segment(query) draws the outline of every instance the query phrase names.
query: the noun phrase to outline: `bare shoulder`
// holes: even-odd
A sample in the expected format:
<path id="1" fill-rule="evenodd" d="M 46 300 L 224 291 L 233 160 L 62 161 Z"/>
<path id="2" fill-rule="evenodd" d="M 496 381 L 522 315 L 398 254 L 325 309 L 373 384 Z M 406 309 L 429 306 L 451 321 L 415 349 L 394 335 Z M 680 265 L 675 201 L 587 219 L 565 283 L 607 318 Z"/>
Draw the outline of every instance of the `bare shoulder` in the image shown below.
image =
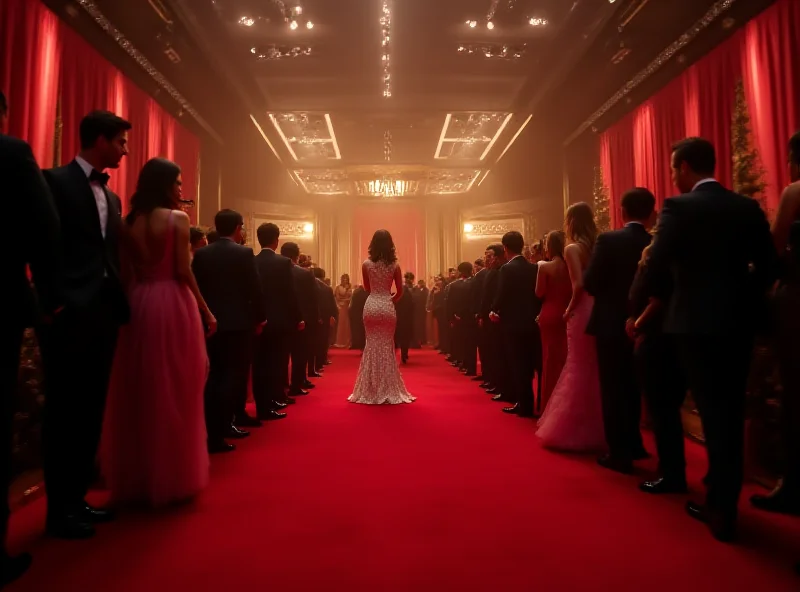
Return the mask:
<path id="1" fill-rule="evenodd" d="M 569 254 L 570 255 L 579 256 L 583 250 L 581 245 L 578 243 L 571 243 L 566 246 L 564 251 L 565 255 Z"/>
<path id="2" fill-rule="evenodd" d="M 190 219 L 187 213 L 181 210 L 173 210 L 172 214 L 176 224 L 185 226 L 188 229 L 190 225 Z"/>
<path id="3" fill-rule="evenodd" d="M 790 205 L 796 207 L 800 206 L 800 182 L 796 182 L 787 186 L 782 192 L 781 201 L 785 202 Z"/>

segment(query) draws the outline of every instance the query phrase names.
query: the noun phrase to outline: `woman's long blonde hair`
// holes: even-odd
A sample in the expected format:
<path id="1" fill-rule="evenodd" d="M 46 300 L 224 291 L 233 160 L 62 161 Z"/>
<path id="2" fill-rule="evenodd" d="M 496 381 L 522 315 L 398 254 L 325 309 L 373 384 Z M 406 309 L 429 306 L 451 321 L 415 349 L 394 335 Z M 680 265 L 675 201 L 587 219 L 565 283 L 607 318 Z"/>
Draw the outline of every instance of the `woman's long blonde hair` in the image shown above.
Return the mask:
<path id="1" fill-rule="evenodd" d="M 572 242 L 580 244 L 586 247 L 588 251 L 592 251 L 595 244 L 598 232 L 594 218 L 594 214 L 590 205 L 584 202 L 580 202 L 570 206 L 566 213 L 564 224 L 564 231 L 568 239 Z"/>

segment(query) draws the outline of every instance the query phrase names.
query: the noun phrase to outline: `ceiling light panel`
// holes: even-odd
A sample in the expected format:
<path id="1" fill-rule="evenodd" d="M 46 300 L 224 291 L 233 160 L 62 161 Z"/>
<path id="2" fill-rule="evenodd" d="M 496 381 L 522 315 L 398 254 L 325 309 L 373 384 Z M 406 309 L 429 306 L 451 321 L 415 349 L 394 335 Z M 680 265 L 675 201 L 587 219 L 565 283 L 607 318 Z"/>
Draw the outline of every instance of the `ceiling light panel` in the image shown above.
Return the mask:
<path id="1" fill-rule="evenodd" d="M 341 160 L 341 155 L 329 114 L 325 114 L 302 112 L 289 112 L 285 113 L 270 113 L 269 117 L 287 149 L 294 160 L 300 162 L 335 160 Z"/>
<path id="2" fill-rule="evenodd" d="M 426 193 L 433 195 L 440 195 L 468 193 L 481 173 L 481 169 L 440 169 L 432 171 L 428 174 Z"/>
<path id="3" fill-rule="evenodd" d="M 446 115 L 434 158 L 445 160 L 483 160 L 487 155 L 507 125 L 513 114 L 509 113 L 485 112 L 461 112 Z"/>
<path id="4" fill-rule="evenodd" d="M 297 170 L 293 171 L 295 177 L 306 192 L 311 194 L 330 195 L 340 195 L 349 193 L 350 186 L 347 171 L 332 169 L 311 169 L 307 170 Z"/>

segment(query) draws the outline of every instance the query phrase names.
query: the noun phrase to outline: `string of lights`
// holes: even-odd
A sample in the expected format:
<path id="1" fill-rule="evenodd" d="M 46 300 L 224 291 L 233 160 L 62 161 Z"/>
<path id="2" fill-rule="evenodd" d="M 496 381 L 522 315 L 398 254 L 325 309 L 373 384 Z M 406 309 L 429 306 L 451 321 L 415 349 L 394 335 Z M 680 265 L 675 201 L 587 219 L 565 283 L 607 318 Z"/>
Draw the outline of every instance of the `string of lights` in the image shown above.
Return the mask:
<path id="1" fill-rule="evenodd" d="M 391 75 L 391 33 L 392 19 L 391 0 L 383 0 L 380 22 L 382 35 L 382 72 L 383 94 L 383 98 L 391 98 L 392 94 Z"/>
<path id="2" fill-rule="evenodd" d="M 392 133 L 388 130 L 384 132 L 384 153 L 385 161 L 390 161 L 392 156 Z"/>

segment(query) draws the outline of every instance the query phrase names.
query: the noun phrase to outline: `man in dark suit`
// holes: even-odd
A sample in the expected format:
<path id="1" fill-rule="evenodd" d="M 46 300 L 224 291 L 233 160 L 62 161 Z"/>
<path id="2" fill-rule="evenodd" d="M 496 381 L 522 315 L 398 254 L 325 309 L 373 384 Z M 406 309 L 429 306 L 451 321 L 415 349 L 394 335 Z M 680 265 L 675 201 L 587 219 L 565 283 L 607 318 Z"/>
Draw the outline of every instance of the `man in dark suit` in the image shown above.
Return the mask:
<path id="1" fill-rule="evenodd" d="M 472 278 L 473 268 L 470 262 L 462 262 L 458 267 L 459 278 L 451 284 L 447 297 L 446 303 L 453 341 L 453 355 L 456 365 L 469 376 L 476 376 L 477 356 L 472 334 L 475 322 L 472 310 Z"/>
<path id="2" fill-rule="evenodd" d="M 257 238 L 262 249 L 255 259 L 265 305 L 267 322 L 261 335 L 256 337 L 253 371 L 253 392 L 259 420 L 281 419 L 286 415 L 279 410 L 295 400 L 286 396 L 286 389 L 291 340 L 295 331 L 305 330 L 294 290 L 291 260 L 276 253 L 280 235 L 279 227 L 272 223 L 264 223 L 257 228 Z"/>
<path id="3" fill-rule="evenodd" d="M 427 344 L 427 333 L 426 329 L 427 321 L 427 308 L 429 295 L 429 291 L 424 280 L 420 279 L 412 294 L 414 311 L 414 345 L 420 347 Z"/>
<path id="4" fill-rule="evenodd" d="M 467 366 L 473 369 L 473 380 L 479 382 L 483 381 L 483 376 L 477 376 L 477 364 L 478 356 L 480 353 L 481 367 L 483 372 L 485 353 L 484 345 L 481 340 L 482 334 L 478 325 L 481 302 L 486 275 L 488 271 L 485 266 L 485 258 L 478 258 L 473 265 L 473 275 L 470 281 L 470 290 L 469 317 L 471 321 L 469 325 L 469 331 L 468 335 L 469 339 L 467 359 Z"/>
<path id="5" fill-rule="evenodd" d="M 395 304 L 396 314 L 395 345 L 401 350 L 401 363 L 407 363 L 414 330 L 414 305 L 413 296 L 414 284 L 413 286 L 414 277 L 413 273 L 407 272 L 404 276 L 404 288 L 400 298 Z"/>
<path id="6" fill-rule="evenodd" d="M 87 506 L 85 496 L 95 476 L 95 460 L 100 438 L 106 398 L 119 327 L 129 320 L 130 311 L 121 282 L 118 245 L 122 221 L 120 198 L 107 188 L 108 175 L 105 169 L 116 169 L 127 152 L 127 134 L 131 127 L 130 123 L 110 112 L 96 110 L 82 119 L 80 126 L 80 152 L 68 165 L 45 171 L 44 175 L 53 195 L 61 223 L 60 248 L 63 265 L 64 310 L 52 324 L 44 326 L 40 334 L 47 390 L 43 421 L 43 460 L 48 503 L 47 530 L 53 536 L 70 539 L 91 537 L 94 533 L 93 523 L 111 520 L 111 512 Z"/>
<path id="7" fill-rule="evenodd" d="M 239 244 L 243 223 L 242 215 L 233 210 L 223 209 L 215 215 L 215 227 L 220 236 L 219 240 L 197 251 L 191 264 L 199 288 L 209 308 L 217 320 L 217 331 L 207 339 L 207 346 L 210 368 L 205 390 L 205 410 L 209 453 L 217 453 L 235 450 L 235 446 L 226 442 L 224 438 L 243 438 L 250 434 L 235 427 L 233 423 L 256 425 L 245 413 L 249 375 L 252 358 L 253 335 L 261 333 L 266 322 L 266 309 L 256 268 L 252 249 Z"/>
<path id="8" fill-rule="evenodd" d="M 518 231 L 510 231 L 503 236 L 502 242 L 508 262 L 500 268 L 497 292 L 490 317 L 493 322 L 501 322 L 509 372 L 507 393 L 516 404 L 512 407 L 504 408 L 503 412 L 531 418 L 534 414 L 533 380 L 535 372 L 537 355 L 541 348 L 541 340 L 536 319 L 541 309 L 541 302 L 535 294 L 538 266 L 530 263 L 523 257 L 524 239 Z"/>
<path id="9" fill-rule="evenodd" d="M 0 403 L 3 407 L 0 411 L 0 475 L 2 479 L 0 515 L 0 588 L 13 581 L 26 571 L 31 562 L 30 554 L 9 557 L 5 545 L 9 517 L 8 492 L 12 475 L 12 451 L 13 429 L 19 362 L 24 330 L 42 320 L 50 323 L 63 303 L 60 285 L 60 230 L 58 216 L 50 191 L 27 143 L 6 135 L 7 106 L 5 96 L 0 92 L 0 184 L 5 213 L 9 220 L 26 221 L 26 224 L 9 224 L 9 244 L 15 246 L 3 256 L 0 271 L 6 283 L 6 298 L 12 299 L 7 314 L 0 323 Z M 37 302 L 27 276 L 26 266 L 30 266 L 43 319 L 38 315 Z M 31 231 L 36 236 L 31 241 Z"/>
<path id="10" fill-rule="evenodd" d="M 308 370 L 311 376 L 321 376 L 328 358 L 330 339 L 330 327 L 335 326 L 338 315 L 338 309 L 332 288 L 325 283 L 325 270 L 319 267 L 313 267 L 312 272 L 315 278 L 318 297 L 319 322 L 312 349 L 312 355 Z"/>
<path id="11" fill-rule="evenodd" d="M 650 251 L 649 271 L 656 285 L 669 285 L 670 281 L 658 282 L 659 277 L 672 277 L 672 292 L 666 314 L 665 332 L 674 336 L 691 391 L 702 419 L 709 463 L 707 493 L 704 506 L 690 501 L 685 508 L 691 516 L 706 523 L 717 540 L 728 541 L 735 537 L 738 500 L 742 487 L 746 387 L 755 332 L 765 294 L 776 277 L 776 255 L 766 218 L 757 201 L 729 191 L 713 178 L 716 165 L 715 151 L 712 144 L 702 138 L 690 138 L 674 144 L 671 161 L 673 181 L 684 195 L 666 200 L 661 214 L 655 239 Z"/>
<path id="12" fill-rule="evenodd" d="M 654 220 L 655 197 L 647 188 L 635 188 L 626 192 L 621 199 L 622 216 L 625 226 L 621 229 L 603 233 L 598 238 L 583 280 L 585 290 L 594 297 L 594 305 L 587 329 L 588 334 L 595 335 L 605 434 L 609 453 L 597 459 L 601 466 L 624 473 L 631 472 L 632 462 L 646 456 L 640 430 L 641 408 L 641 395 L 636 379 L 633 342 L 626 333 L 625 327 L 629 309 L 629 292 L 645 247 L 652 241 L 648 231 Z"/>
<path id="13" fill-rule="evenodd" d="M 505 357 L 503 353 L 503 342 L 500 324 L 490 322 L 490 315 L 494 301 L 496 297 L 499 277 L 499 270 L 505 262 L 505 255 L 503 246 L 497 242 L 487 246 L 484 256 L 484 262 L 486 266 L 485 278 L 483 284 L 478 322 L 480 331 L 486 343 L 486 357 L 481 359 L 484 381 L 482 385 L 492 395 L 494 400 L 504 400 L 503 389 L 505 370 Z"/>
<path id="14" fill-rule="evenodd" d="M 298 306 L 306 330 L 294 332 L 291 347 L 291 377 L 289 395 L 293 396 L 308 395 L 307 389 L 314 386 L 308 379 L 306 375 L 306 369 L 316 331 L 319 324 L 319 308 L 316 281 L 312 273 L 298 265 L 300 254 L 299 246 L 292 242 L 286 242 L 281 247 L 281 255 L 288 258 L 292 261 L 292 275 L 294 290 Z"/>

